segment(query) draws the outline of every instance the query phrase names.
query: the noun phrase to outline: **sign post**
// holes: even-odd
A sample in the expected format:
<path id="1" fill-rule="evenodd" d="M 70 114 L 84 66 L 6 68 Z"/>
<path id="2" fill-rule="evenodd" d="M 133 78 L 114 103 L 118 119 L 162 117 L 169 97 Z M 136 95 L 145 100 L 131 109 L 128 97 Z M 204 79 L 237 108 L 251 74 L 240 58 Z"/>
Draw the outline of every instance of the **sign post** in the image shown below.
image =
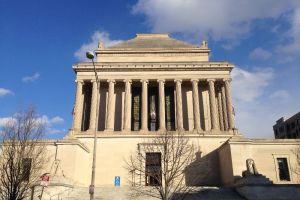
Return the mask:
<path id="1" fill-rule="evenodd" d="M 43 195 L 44 189 L 46 187 L 48 187 L 50 178 L 49 175 L 49 173 L 44 173 L 41 177 L 41 181 L 40 185 L 42 186 L 42 190 L 40 195 L 38 196 L 40 200 L 41 200 Z"/>
<path id="2" fill-rule="evenodd" d="M 116 186 L 120 186 L 120 176 L 115 176 L 114 185 Z"/>

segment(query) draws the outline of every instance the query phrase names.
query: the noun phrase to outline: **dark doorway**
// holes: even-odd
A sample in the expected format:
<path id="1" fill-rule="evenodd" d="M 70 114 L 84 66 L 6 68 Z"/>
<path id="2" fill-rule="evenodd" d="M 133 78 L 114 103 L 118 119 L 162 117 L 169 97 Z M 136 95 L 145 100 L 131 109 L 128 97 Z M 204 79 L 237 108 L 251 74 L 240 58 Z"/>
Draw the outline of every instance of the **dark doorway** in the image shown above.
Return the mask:
<path id="1" fill-rule="evenodd" d="M 174 87 L 172 86 L 165 88 L 165 113 L 166 125 L 166 129 L 169 131 L 174 131 L 175 129 L 175 114 L 174 97 Z"/>
<path id="2" fill-rule="evenodd" d="M 148 186 L 156 186 L 161 185 L 162 174 L 161 173 L 161 153 L 146 153 L 146 170 L 145 185 Z"/>
<path id="3" fill-rule="evenodd" d="M 132 87 L 132 103 L 131 120 L 131 130 L 134 131 L 139 131 L 141 127 L 141 92 L 141 88 L 139 87 Z"/>
<path id="4" fill-rule="evenodd" d="M 159 113 L 158 107 L 159 109 L 158 100 L 158 88 L 156 87 L 149 87 L 148 96 L 148 112 L 149 110 L 148 117 L 148 128 L 150 131 L 154 131 L 158 130 L 159 124 L 159 119 L 158 121 Z"/>
<path id="5" fill-rule="evenodd" d="M 92 86 L 91 82 L 85 82 L 83 86 L 83 100 L 84 98 L 83 106 L 82 119 L 81 130 L 83 131 L 87 131 L 89 128 L 90 119 L 91 103 L 92 90 Z"/>

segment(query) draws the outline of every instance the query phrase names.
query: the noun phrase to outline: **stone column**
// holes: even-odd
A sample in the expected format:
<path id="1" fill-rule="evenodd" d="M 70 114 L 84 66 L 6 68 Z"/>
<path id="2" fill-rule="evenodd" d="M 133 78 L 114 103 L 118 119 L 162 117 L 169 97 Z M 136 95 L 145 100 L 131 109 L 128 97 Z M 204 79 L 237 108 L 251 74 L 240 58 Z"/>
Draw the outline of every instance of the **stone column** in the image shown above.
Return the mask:
<path id="1" fill-rule="evenodd" d="M 197 131 L 202 131 L 201 127 L 200 116 L 199 98 L 198 88 L 198 84 L 199 80 L 192 79 L 191 82 L 192 82 L 193 94 L 193 105 L 194 121 L 194 130 Z"/>
<path id="2" fill-rule="evenodd" d="M 83 86 L 84 82 L 81 80 L 76 80 L 77 84 L 76 97 L 74 111 L 74 116 L 73 127 L 74 131 L 81 131 L 82 118 L 83 106 L 83 93 L 82 95 Z"/>
<path id="3" fill-rule="evenodd" d="M 209 97 L 210 103 L 211 119 L 211 129 L 214 130 L 219 130 L 219 128 L 217 120 L 216 106 L 215 91 L 214 82 L 216 81 L 213 79 L 209 79 L 207 80 L 209 84 Z"/>
<path id="4" fill-rule="evenodd" d="M 124 120 L 123 129 L 126 131 L 130 131 L 131 129 L 131 80 L 125 80 L 125 97 L 124 114 Z"/>
<path id="5" fill-rule="evenodd" d="M 218 111 L 219 117 L 220 128 L 223 132 L 224 130 L 224 123 L 223 112 L 222 103 L 222 99 L 221 88 L 219 88 L 217 92 L 218 109 L 219 113 Z"/>
<path id="6" fill-rule="evenodd" d="M 164 125 L 166 125 L 165 116 L 165 80 L 158 80 L 159 84 L 159 116 L 160 116 L 159 120 L 159 124 L 160 124 L 159 130 L 162 131 L 166 130 L 166 126 Z"/>
<path id="7" fill-rule="evenodd" d="M 114 123 L 115 113 L 114 96 L 114 90 L 115 80 L 109 80 L 107 81 L 109 84 L 108 98 L 108 102 L 107 107 L 108 105 L 107 111 L 106 130 L 109 131 L 113 131 L 114 129 Z"/>
<path id="8" fill-rule="evenodd" d="M 183 119 L 182 102 L 182 95 L 181 86 L 182 80 L 175 80 L 176 86 L 176 113 L 177 127 L 178 131 L 182 131 L 184 130 L 183 127 Z"/>
<path id="9" fill-rule="evenodd" d="M 228 127 L 229 129 L 233 129 L 234 127 L 234 122 L 232 108 L 232 103 L 231 92 L 230 83 L 231 79 L 224 79 L 225 87 L 226 101 L 227 111 L 228 123 Z"/>
<path id="10" fill-rule="evenodd" d="M 96 80 L 92 80 L 91 83 L 92 81 L 92 93 L 91 106 L 90 119 L 89 130 L 95 130 L 96 122 L 98 116 L 96 116 L 96 110 L 100 108 L 95 107 L 97 106 L 97 101 L 99 101 L 99 96 L 100 96 L 99 92 L 100 92 L 98 88 L 97 89 L 97 84 Z M 100 80 L 99 82 L 99 89 L 100 87 Z"/>
<path id="11" fill-rule="evenodd" d="M 224 124 L 224 129 L 225 131 L 228 130 L 228 121 L 227 112 L 226 99 L 225 90 L 224 83 L 221 88 L 222 101 L 222 105 L 223 109 L 222 107 L 223 112 Z"/>
<path id="12" fill-rule="evenodd" d="M 141 80 L 142 84 L 142 120 L 141 118 L 142 123 L 141 127 L 141 131 L 148 131 L 148 80 Z"/>

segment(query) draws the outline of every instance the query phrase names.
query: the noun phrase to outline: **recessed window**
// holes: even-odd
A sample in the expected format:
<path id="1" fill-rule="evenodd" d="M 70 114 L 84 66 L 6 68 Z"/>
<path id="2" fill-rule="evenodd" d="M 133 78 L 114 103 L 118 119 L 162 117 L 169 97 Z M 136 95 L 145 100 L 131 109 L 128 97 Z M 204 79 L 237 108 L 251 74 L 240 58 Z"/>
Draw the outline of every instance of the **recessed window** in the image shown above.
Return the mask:
<path id="1" fill-rule="evenodd" d="M 290 181 L 290 178 L 288 166 L 287 158 L 277 158 L 277 162 L 278 166 L 279 177 L 280 181 Z"/>
<path id="2" fill-rule="evenodd" d="M 22 180 L 25 181 L 29 181 L 31 168 L 32 163 L 32 159 L 30 158 L 25 158 L 23 159 L 22 160 Z"/>
<path id="3" fill-rule="evenodd" d="M 284 127 L 282 125 L 279 129 L 280 134 L 281 133 L 284 132 Z"/>
<path id="4" fill-rule="evenodd" d="M 295 127 L 295 122 L 292 122 L 291 127 L 291 129 L 294 129 Z"/>
<path id="5" fill-rule="evenodd" d="M 148 186 L 156 186 L 161 185 L 161 181 L 162 177 L 161 172 L 161 153 L 146 153 L 146 170 L 145 185 Z"/>

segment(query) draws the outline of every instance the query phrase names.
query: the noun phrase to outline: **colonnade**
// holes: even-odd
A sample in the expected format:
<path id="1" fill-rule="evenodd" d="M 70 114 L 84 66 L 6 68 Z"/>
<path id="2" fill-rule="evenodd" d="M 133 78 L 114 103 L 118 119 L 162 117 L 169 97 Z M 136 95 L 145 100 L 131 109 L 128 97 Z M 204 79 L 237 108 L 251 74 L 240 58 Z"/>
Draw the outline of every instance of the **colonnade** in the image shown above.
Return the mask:
<path id="1" fill-rule="evenodd" d="M 193 108 L 194 130 L 198 132 L 203 131 L 200 116 L 200 103 L 202 103 L 199 98 L 199 81 L 207 81 L 209 98 L 211 130 L 216 131 L 220 130 L 225 131 L 230 130 L 234 128 L 234 121 L 232 107 L 232 103 L 230 83 L 230 79 L 191 79 L 192 89 Z M 106 131 L 114 131 L 115 110 L 114 97 L 116 80 L 110 80 L 107 80 L 108 84 L 107 114 L 106 117 Z M 73 129 L 76 131 L 81 131 L 83 108 L 83 85 L 87 81 L 79 80 L 77 81 L 76 101 L 74 111 L 75 111 L 74 116 Z M 131 131 L 131 109 L 132 101 L 131 96 L 132 84 L 132 80 L 127 79 L 123 80 L 125 87 L 124 114 L 123 125 L 122 129 L 125 131 Z M 141 96 L 142 100 L 141 107 L 141 131 L 148 132 L 148 90 L 149 80 L 143 79 L 140 80 L 142 89 Z M 182 87 L 182 79 L 175 79 L 174 81 L 176 92 L 176 114 L 175 112 L 176 120 L 176 129 L 180 131 L 184 130 L 183 123 Z M 166 130 L 165 115 L 165 79 L 158 79 L 159 113 L 159 130 Z M 95 80 L 91 80 L 92 84 L 91 105 L 89 126 L 89 130 L 96 130 L 95 123 L 98 118 L 96 115 L 96 109 L 97 101 L 102 101 L 99 99 L 100 95 L 97 90 L 97 84 Z"/>

